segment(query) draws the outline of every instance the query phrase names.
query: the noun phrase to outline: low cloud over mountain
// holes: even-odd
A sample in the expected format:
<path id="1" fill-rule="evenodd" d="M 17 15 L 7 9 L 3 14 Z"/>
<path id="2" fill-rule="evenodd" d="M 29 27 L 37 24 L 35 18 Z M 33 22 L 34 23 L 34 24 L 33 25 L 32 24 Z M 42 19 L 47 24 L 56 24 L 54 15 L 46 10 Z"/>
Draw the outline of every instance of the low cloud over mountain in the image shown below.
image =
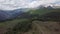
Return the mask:
<path id="1" fill-rule="evenodd" d="M 35 8 L 41 5 L 43 5 L 47 6 L 48 3 L 48 5 L 51 4 L 49 5 L 58 4 L 60 5 L 60 0 L 0 0 L 0 9 L 3 10 L 12 10 L 22 8 Z"/>

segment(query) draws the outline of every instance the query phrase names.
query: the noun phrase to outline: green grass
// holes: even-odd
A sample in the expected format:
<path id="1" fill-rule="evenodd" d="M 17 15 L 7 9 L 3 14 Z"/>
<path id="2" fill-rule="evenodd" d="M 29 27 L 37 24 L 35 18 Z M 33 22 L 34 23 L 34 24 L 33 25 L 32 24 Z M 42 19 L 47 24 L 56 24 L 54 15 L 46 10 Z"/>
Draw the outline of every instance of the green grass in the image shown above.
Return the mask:
<path id="1" fill-rule="evenodd" d="M 30 20 L 28 19 L 14 19 L 16 20 L 8 21 L 3 22 L 1 23 L 0 21 L 0 27 L 2 27 L 6 26 L 6 28 L 12 27 L 18 23 L 21 22 Z"/>
<path id="2" fill-rule="evenodd" d="M 41 15 L 52 11 L 48 9 L 38 9 L 36 10 L 30 10 L 30 13 L 33 14 L 40 14 Z"/>
<path id="3" fill-rule="evenodd" d="M 21 32 L 25 32 L 29 30 L 30 29 L 29 25 L 30 27 L 32 25 L 30 19 L 16 19 L 12 21 L 7 21 L 10 23 L 5 22 L 7 23 L 5 25 L 8 30 L 6 33 L 10 33 L 8 34 L 12 33 L 17 32 L 15 33 Z"/>
<path id="4" fill-rule="evenodd" d="M 60 12 L 60 9 L 49 9 L 46 8 L 42 9 L 33 10 L 27 11 L 31 14 L 36 14 L 43 15 L 47 13 L 54 12 Z"/>
<path id="5" fill-rule="evenodd" d="M 7 32 L 5 32 L 5 34 L 8 33 L 10 34 L 10 33 L 14 33 L 16 31 L 17 34 L 20 31 L 20 32 L 24 32 L 30 29 L 29 26 L 31 26 L 31 20 L 30 19 L 14 19 L 9 21 L 5 21 L 5 22 L 0 22 L 0 27 L 4 27 L 2 29 L 4 28 L 7 29 Z M 20 30 L 18 31 L 18 30 Z M 17 31 L 18 31 L 18 32 Z"/>

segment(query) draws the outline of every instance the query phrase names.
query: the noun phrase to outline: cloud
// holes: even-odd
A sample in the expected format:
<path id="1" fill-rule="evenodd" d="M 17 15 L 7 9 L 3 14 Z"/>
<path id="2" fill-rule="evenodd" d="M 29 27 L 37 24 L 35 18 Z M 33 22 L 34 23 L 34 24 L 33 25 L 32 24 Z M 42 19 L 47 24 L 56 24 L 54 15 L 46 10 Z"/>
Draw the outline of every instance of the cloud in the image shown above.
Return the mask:
<path id="1" fill-rule="evenodd" d="M 46 3 L 46 5 L 51 3 L 58 4 L 60 3 L 60 0 L 0 0 L 0 9 L 5 10 L 12 10 L 20 8 L 34 8 L 41 5 L 45 5 Z"/>

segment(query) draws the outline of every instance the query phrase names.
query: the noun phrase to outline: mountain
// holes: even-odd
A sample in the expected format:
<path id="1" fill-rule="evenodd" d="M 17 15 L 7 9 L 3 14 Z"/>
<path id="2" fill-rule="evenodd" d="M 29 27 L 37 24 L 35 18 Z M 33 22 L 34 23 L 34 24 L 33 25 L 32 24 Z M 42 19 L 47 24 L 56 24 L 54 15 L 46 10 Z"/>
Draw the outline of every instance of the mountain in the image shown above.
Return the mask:
<path id="1" fill-rule="evenodd" d="M 55 9 L 53 7 L 49 6 L 45 8 L 49 9 Z"/>
<path id="2" fill-rule="evenodd" d="M 0 10 L 0 21 L 10 18 L 10 16 L 7 12 Z"/>
<path id="3" fill-rule="evenodd" d="M 55 9 L 51 6 L 50 5 L 46 7 L 47 6 L 41 5 L 36 8 L 37 9 Z"/>
<path id="4" fill-rule="evenodd" d="M 18 16 L 22 15 L 22 14 L 26 12 L 23 12 L 27 9 L 17 9 L 15 10 L 11 10 L 13 11 L 7 10 L 0 10 L 0 21 L 8 19 L 12 19 L 17 17 Z"/>

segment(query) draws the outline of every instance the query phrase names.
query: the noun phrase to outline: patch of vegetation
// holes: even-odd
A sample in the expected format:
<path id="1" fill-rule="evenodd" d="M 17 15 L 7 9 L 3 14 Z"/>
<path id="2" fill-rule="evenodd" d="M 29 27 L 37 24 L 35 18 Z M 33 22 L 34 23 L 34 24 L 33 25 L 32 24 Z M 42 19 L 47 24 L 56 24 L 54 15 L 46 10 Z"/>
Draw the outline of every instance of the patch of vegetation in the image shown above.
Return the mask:
<path id="1" fill-rule="evenodd" d="M 17 34 L 18 32 L 22 33 L 20 32 L 28 32 L 31 28 L 32 30 L 32 24 L 30 20 L 23 20 L 19 22 L 17 22 L 19 23 L 15 25 L 12 29 L 10 28 L 9 27 L 8 32 L 4 33 L 7 34 Z"/>
<path id="2" fill-rule="evenodd" d="M 30 29 L 32 24 L 28 22 L 20 22 L 22 23 L 18 23 L 13 29 L 13 31 L 17 31 L 24 32 L 28 31 Z"/>

